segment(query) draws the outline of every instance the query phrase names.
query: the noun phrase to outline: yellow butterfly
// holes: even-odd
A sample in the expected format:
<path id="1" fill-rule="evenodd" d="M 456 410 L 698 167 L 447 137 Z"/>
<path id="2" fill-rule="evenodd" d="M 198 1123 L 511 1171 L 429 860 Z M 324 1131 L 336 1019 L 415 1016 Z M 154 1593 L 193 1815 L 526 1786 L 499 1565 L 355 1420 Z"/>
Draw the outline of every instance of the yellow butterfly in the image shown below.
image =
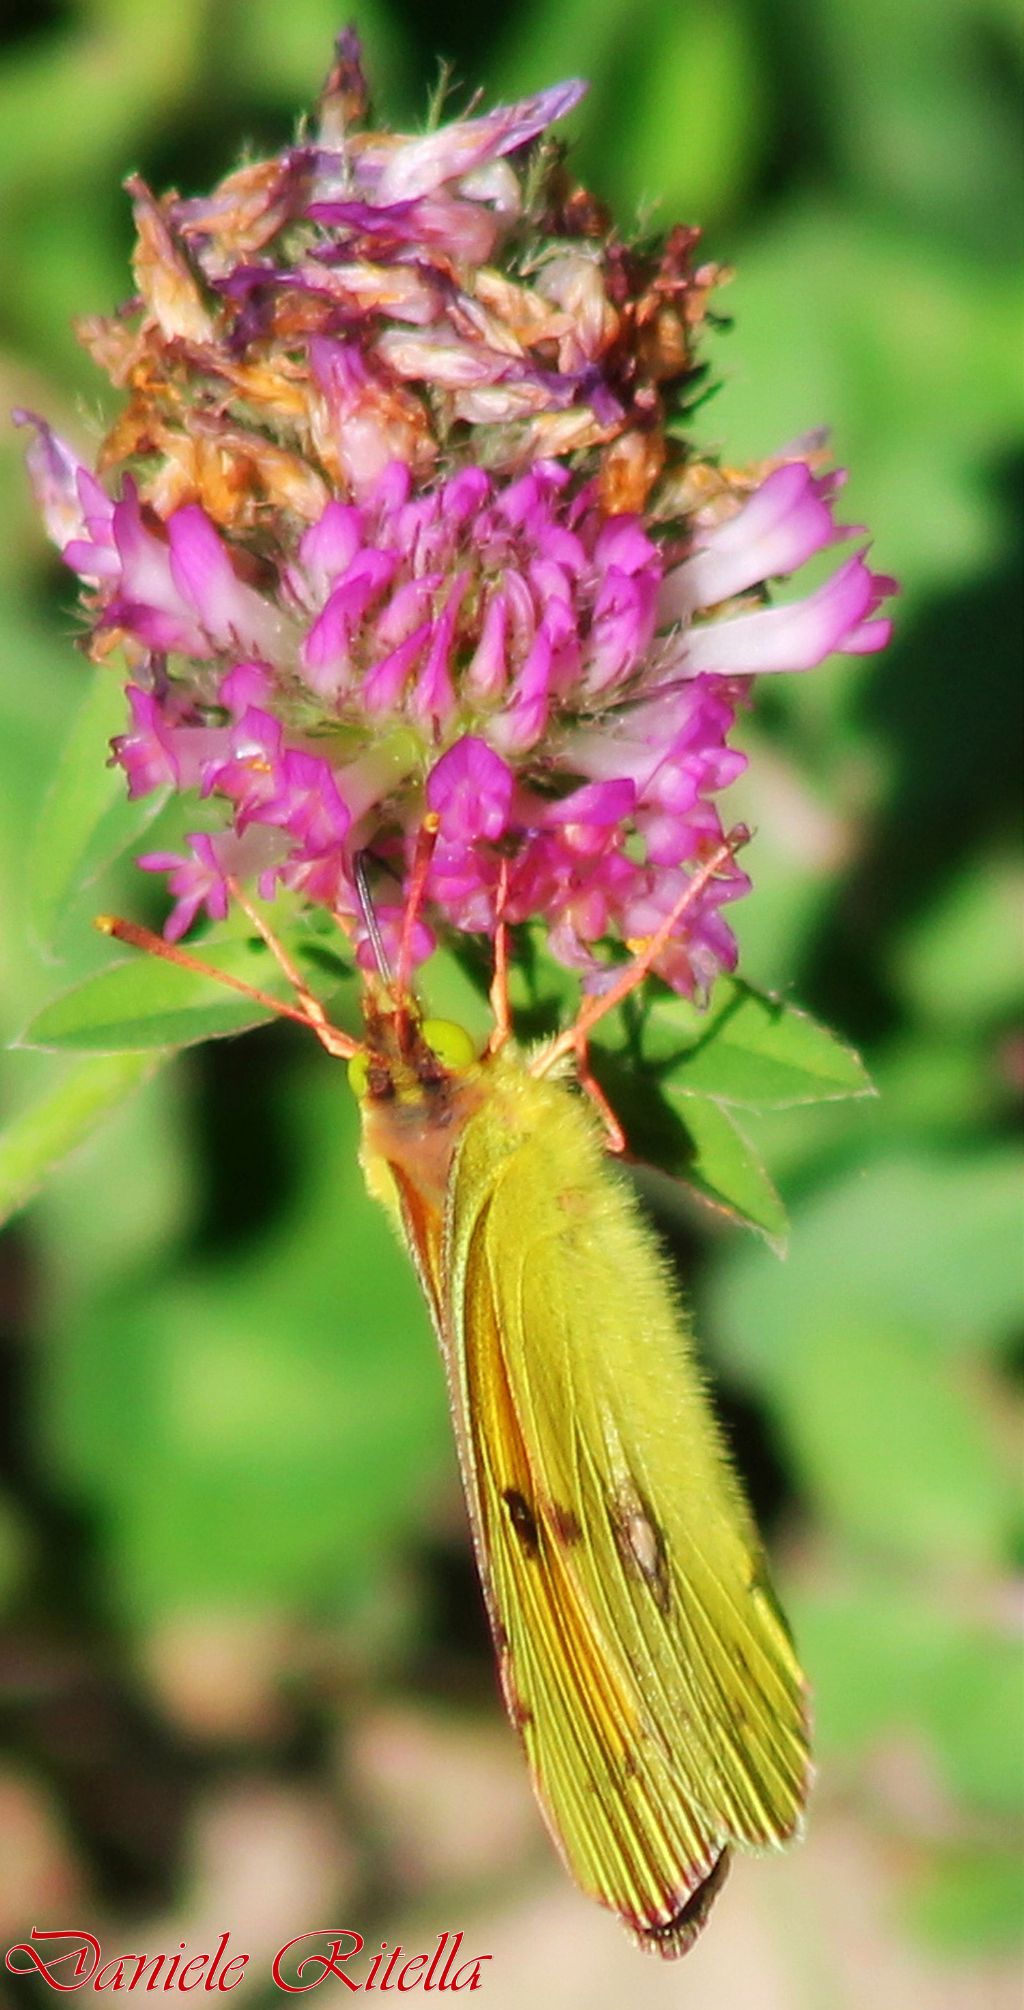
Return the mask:
<path id="1" fill-rule="evenodd" d="M 809 1773 L 805 1689 L 790 1637 L 768 1581 L 763 1551 L 703 1389 L 684 1315 L 664 1257 L 625 1179 L 609 1164 L 600 1116 L 565 1076 L 568 1055 L 601 1106 L 585 1057 L 590 1028 L 640 980 L 678 920 L 682 902 L 635 963 L 556 1040 L 526 1056 L 512 1042 L 505 991 L 505 943 L 499 934 L 494 1035 L 481 1057 L 461 1027 L 423 1018 L 401 982 L 369 986 L 364 1043 L 334 1028 L 256 912 L 248 910 L 296 988 L 299 1004 L 284 1011 L 311 1026 L 329 1052 L 347 1059 L 363 1117 L 362 1163 L 370 1191 L 394 1216 L 418 1272 L 445 1363 L 466 1499 L 507 1711 L 523 1743 L 541 1810 L 565 1864 L 581 1888 L 617 1914 L 641 1946 L 671 1958 L 690 1948 L 725 1877 L 732 1845 L 755 1849 L 787 1842 L 799 1828 Z M 197 960 L 128 923 L 103 921 L 109 932 L 195 968 Z M 730 851 L 725 846 L 691 882 L 687 904 Z M 622 1138 L 605 1106 L 614 1145 Z"/>

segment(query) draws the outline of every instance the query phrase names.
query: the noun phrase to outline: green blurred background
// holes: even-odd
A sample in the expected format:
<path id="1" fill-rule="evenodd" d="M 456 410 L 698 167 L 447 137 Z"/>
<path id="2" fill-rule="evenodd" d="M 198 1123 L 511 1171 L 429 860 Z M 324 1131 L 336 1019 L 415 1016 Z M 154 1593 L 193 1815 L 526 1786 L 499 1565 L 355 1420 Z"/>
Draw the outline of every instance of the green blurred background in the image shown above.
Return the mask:
<path id="1" fill-rule="evenodd" d="M 827 421 L 878 564 L 901 578 L 897 639 L 887 654 L 772 683 L 747 731 L 753 769 L 732 801 L 758 828 L 741 931 L 746 977 L 797 998 L 863 1047 L 880 1099 L 756 1119 L 757 1134 L 793 1216 L 790 1258 L 695 1216 L 677 1239 L 723 1411 L 763 1519 L 816 1690 L 821 1774 L 806 1848 L 736 1873 L 697 1952 L 679 1968 L 655 1969 L 567 1887 L 540 1832 L 496 1698 L 462 1520 L 439 1367 L 413 1282 L 360 1188 L 351 1098 L 312 1043 L 277 1027 L 194 1053 L 161 1071 L 15 1051 L 3 1064 L 0 1181 L 13 1196 L 32 1183 L 33 1140 L 60 1100 L 112 1114 L 8 1229 L 0 1255 L 3 1475 L 0 1491 L 0 1940 L 39 1925 L 87 1924 L 112 1951 L 206 1946 L 222 1927 L 255 1958 L 244 1985 L 250 2010 L 281 1998 L 265 1981 L 274 1947 L 328 1917 L 414 1950 L 450 1927 L 495 1958 L 486 1984 L 492 2004 L 749 2006 L 749 2010 L 971 2010 L 1017 2004 L 1024 1706 L 1012 1576 L 1019 1561 L 1021 1189 L 1011 1130 L 1022 1083 L 1019 820 L 1020 16 L 1004 0 L 538 0 L 509 9 L 382 0 L 354 8 L 385 115 L 416 124 L 442 54 L 492 101 L 579 72 L 593 87 L 574 122 L 580 170 L 619 211 L 704 223 L 710 253 L 736 264 L 700 434 L 739 461 Z M 0 42 L 0 407 L 30 404 L 75 434 L 105 394 L 69 330 L 71 315 L 107 310 L 129 291 L 126 171 L 194 193 L 228 169 L 240 147 L 277 148 L 317 90 L 340 18 L 330 0 L 22 0 Z M 33 520 L 14 435 L 0 434 L 0 982 L 6 1031 L 109 953 L 87 926 L 96 906 L 141 911 L 131 866 L 105 873 L 63 919 L 56 953 L 39 951 L 31 847 L 84 684 L 69 583 Z"/>

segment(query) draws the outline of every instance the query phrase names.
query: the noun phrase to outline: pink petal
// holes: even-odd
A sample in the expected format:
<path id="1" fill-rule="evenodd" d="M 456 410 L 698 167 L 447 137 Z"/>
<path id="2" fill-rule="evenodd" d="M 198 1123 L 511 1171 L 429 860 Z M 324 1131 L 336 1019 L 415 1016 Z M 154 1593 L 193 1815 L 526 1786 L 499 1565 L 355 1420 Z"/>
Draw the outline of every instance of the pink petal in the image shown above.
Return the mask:
<path id="1" fill-rule="evenodd" d="M 730 675 L 761 674 L 784 671 L 804 671 L 819 665 L 832 651 L 843 650 L 878 600 L 879 576 L 871 574 L 861 554 L 852 556 L 816 592 L 792 604 L 695 627 L 683 638 L 677 660 L 688 676 L 706 672 Z"/>
<path id="2" fill-rule="evenodd" d="M 385 167 L 375 193 L 377 202 L 385 205 L 424 194 L 444 182 L 467 174 L 486 162 L 511 151 L 537 136 L 552 122 L 566 115 L 579 101 L 587 88 L 582 80 L 571 80 L 475 119 L 456 122 L 420 138 L 408 140 L 394 151 Z"/>
<path id="3" fill-rule="evenodd" d="M 681 619 L 701 607 L 714 606 L 766 580 L 791 573 L 813 555 L 847 533 L 837 528 L 821 486 L 805 463 L 795 462 L 776 468 L 733 517 L 700 537 L 698 550 L 667 576 L 659 601 L 659 620 L 664 623 Z"/>
<path id="4" fill-rule="evenodd" d="M 360 688 L 361 701 L 368 712 L 373 714 L 392 710 L 398 706 L 405 691 L 410 677 L 433 633 L 431 622 L 424 622 L 391 651 L 377 662 L 367 674 Z"/>
<path id="5" fill-rule="evenodd" d="M 364 514 L 358 507 L 331 500 L 327 504 L 319 520 L 304 533 L 299 543 L 299 557 L 302 564 L 318 583 L 322 592 L 345 571 L 362 545 L 364 537 Z"/>
<path id="6" fill-rule="evenodd" d="M 197 504 L 187 504 L 172 513 L 167 522 L 172 580 L 184 600 L 196 613 L 207 638 L 220 649 L 241 648 L 254 654 L 271 654 L 281 638 L 281 620 L 261 597 L 238 579 L 225 546 L 204 510 Z"/>
<path id="7" fill-rule="evenodd" d="M 11 415 L 15 425 L 35 428 L 26 451 L 26 464 L 35 500 L 50 539 L 63 552 L 73 539 L 86 539 L 87 529 L 80 488 L 80 478 L 89 472 L 68 444 L 38 415 L 23 408 L 16 408 Z M 113 506 L 107 502 L 108 523 Z M 88 572 L 88 566 L 75 566 L 77 570 Z"/>
<path id="8" fill-rule="evenodd" d="M 507 639 L 508 607 L 504 594 L 499 590 L 490 593 L 478 644 L 464 674 L 466 687 L 479 699 L 494 698 L 503 689 L 507 679 Z"/>
<path id="9" fill-rule="evenodd" d="M 515 780 L 508 765 L 479 737 L 466 734 L 451 747 L 433 767 L 426 783 L 427 806 L 440 816 L 443 837 L 470 844 L 479 837 L 493 841 L 503 835 L 508 823 Z"/>

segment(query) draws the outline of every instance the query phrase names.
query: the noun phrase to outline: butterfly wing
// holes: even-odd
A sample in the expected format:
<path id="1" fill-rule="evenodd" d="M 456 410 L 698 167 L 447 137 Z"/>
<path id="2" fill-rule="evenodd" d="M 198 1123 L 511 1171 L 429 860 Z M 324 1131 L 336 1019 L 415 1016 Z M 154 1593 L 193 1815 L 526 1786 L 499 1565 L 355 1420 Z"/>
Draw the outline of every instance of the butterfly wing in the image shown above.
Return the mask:
<path id="1" fill-rule="evenodd" d="M 620 1914 L 642 1943 L 676 1955 L 692 1943 L 723 1876 L 732 1842 L 757 1847 L 786 1841 L 799 1824 L 808 1774 L 804 1689 L 794 1650 L 767 1581 L 761 1547 L 711 1416 L 663 1258 L 624 1180 L 608 1164 L 588 1110 L 560 1083 L 533 1080 L 514 1060 L 493 1065 L 493 1089 L 466 1124 L 450 1172 L 441 1260 L 434 1267 L 435 1308 L 447 1361 L 464 1478 L 507 1707 L 522 1737 L 548 1826 L 579 1885 Z"/>

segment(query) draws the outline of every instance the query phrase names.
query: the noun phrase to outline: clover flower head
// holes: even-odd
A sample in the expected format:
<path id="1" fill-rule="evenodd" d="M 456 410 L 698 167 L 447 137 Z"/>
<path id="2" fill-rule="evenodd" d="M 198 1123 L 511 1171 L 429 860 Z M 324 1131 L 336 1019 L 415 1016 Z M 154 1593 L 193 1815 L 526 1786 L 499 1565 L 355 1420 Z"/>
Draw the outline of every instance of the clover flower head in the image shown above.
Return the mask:
<path id="1" fill-rule="evenodd" d="M 207 198 L 158 198 L 134 179 L 136 297 L 125 312 L 82 324 L 85 343 L 127 396 L 92 468 L 32 413 L 28 466 L 47 529 L 79 581 L 93 655 L 128 663 L 126 727 L 112 745 L 133 797 L 163 788 L 191 794 L 199 815 L 185 852 L 144 855 L 175 897 L 165 932 L 176 938 L 202 913 L 224 919 L 236 883 L 326 906 L 369 956 L 354 862 L 376 861 L 383 938 L 398 934 L 424 816 L 437 820 L 416 959 L 446 930 L 490 936 L 499 918 L 542 923 L 552 954 L 600 986 L 615 945 L 649 939 L 724 833 L 717 799 L 746 763 L 729 738 L 756 675 L 811 670 L 833 652 L 874 652 L 890 634 L 880 603 L 893 588 L 857 545 L 812 592 L 775 591 L 814 556 L 853 535 L 834 515 L 842 478 L 805 445 L 744 471 L 720 467 L 681 442 L 678 425 L 717 268 L 697 261 L 698 233 L 678 228 L 652 248 L 623 240 L 595 199 L 573 183 L 549 130 L 582 96 L 577 81 L 410 137 L 370 128 L 358 43 L 342 36 L 310 139 L 232 174 Z M 733 861 L 687 910 L 656 968 L 679 991 L 701 994 L 736 952 L 721 909 L 750 883 Z"/>

